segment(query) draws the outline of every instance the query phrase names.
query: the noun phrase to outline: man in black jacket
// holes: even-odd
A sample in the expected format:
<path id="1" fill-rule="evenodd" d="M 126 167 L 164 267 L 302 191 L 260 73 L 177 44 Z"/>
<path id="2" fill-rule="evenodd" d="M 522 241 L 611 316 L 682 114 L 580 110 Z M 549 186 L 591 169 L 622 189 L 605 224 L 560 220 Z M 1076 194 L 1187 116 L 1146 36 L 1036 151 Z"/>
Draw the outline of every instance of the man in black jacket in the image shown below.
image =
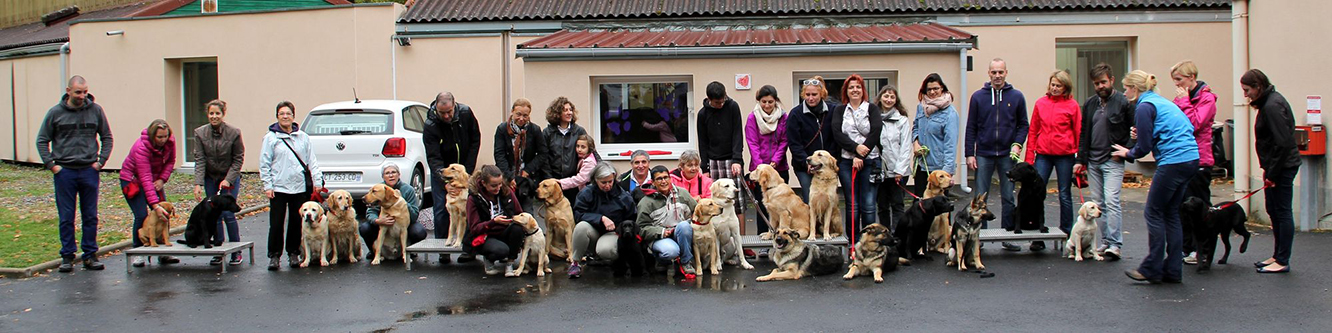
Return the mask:
<path id="1" fill-rule="evenodd" d="M 643 150 L 635 150 L 631 156 L 631 169 L 619 175 L 616 182 L 620 189 L 631 194 L 635 205 L 641 200 L 644 195 L 641 189 L 644 185 L 650 185 L 652 182 L 649 172 L 651 159 L 650 154 Z"/>
<path id="2" fill-rule="evenodd" d="M 436 223 L 435 236 L 440 239 L 446 238 L 449 227 L 449 221 L 445 203 L 447 194 L 445 183 L 440 177 L 440 171 L 453 163 L 462 164 L 468 173 L 475 171 L 480 142 L 480 135 L 478 123 L 471 109 L 467 105 L 455 102 L 453 94 L 449 92 L 442 92 L 437 95 L 427 116 L 423 138 L 431 174 L 433 216 Z M 449 261 L 447 255 L 441 255 L 441 264 Z"/>
<path id="3" fill-rule="evenodd" d="M 101 270 L 105 268 L 97 259 L 98 246 L 97 242 L 99 177 L 98 173 L 107 161 L 112 150 L 113 138 L 106 116 L 100 105 L 95 103 L 84 78 L 78 75 L 71 77 L 61 102 L 49 109 L 36 137 L 36 148 L 46 167 L 53 172 L 56 202 L 59 218 L 59 237 L 62 245 L 59 253 L 63 259 L 57 270 L 66 273 L 71 272 L 77 246 L 83 250 L 82 264 L 86 270 Z M 74 222 L 76 204 L 82 223 L 82 240 L 76 244 Z"/>
<path id="4" fill-rule="evenodd" d="M 1104 222 L 1100 225 L 1102 240 L 1095 250 L 1111 260 L 1117 260 L 1121 257 L 1120 248 L 1122 244 L 1122 209 L 1120 203 L 1120 193 L 1125 165 L 1125 161 L 1117 157 L 1110 156 L 1112 145 L 1131 146 L 1130 134 L 1134 121 L 1134 107 L 1121 92 L 1115 91 L 1112 67 L 1105 63 L 1099 63 L 1090 72 L 1097 95 L 1089 98 L 1083 105 L 1080 143 L 1073 171 L 1078 174 L 1086 173 L 1091 196 L 1090 200 L 1101 202 Z"/>

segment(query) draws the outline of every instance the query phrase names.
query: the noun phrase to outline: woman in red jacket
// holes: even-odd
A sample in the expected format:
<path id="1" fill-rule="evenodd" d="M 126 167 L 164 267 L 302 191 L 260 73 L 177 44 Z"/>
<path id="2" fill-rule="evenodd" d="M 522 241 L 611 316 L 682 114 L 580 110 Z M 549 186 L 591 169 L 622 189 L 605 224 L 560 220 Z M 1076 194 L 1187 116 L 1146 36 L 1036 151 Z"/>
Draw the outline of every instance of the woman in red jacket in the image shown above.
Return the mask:
<path id="1" fill-rule="evenodd" d="M 158 119 L 151 122 L 149 126 L 141 132 L 141 137 L 134 143 L 128 156 L 123 162 L 119 177 L 122 191 L 134 217 L 132 229 L 133 247 L 139 247 L 143 245 L 139 237 L 138 232 L 151 209 L 155 214 L 168 215 L 167 211 L 158 204 L 166 200 L 164 188 L 175 166 L 176 158 L 176 147 L 172 130 L 165 120 Z M 170 264 L 180 262 L 175 258 L 162 255 L 159 259 L 159 264 Z M 142 267 L 145 263 L 143 257 L 136 257 L 133 262 L 134 267 Z"/>
<path id="2" fill-rule="evenodd" d="M 1048 182 L 1052 169 L 1058 172 L 1058 180 L 1060 211 L 1060 229 L 1067 234 L 1073 225 L 1073 212 L 1071 191 L 1072 171 L 1075 160 L 1075 155 L 1078 151 L 1081 126 L 1081 112 L 1078 104 L 1072 97 L 1073 86 L 1069 74 L 1061 69 L 1050 75 L 1047 94 L 1036 101 L 1033 110 L 1029 127 L 1026 162 L 1034 165 L 1043 180 Z M 1032 244 L 1034 249 L 1043 248 L 1045 244 L 1037 242 Z"/>

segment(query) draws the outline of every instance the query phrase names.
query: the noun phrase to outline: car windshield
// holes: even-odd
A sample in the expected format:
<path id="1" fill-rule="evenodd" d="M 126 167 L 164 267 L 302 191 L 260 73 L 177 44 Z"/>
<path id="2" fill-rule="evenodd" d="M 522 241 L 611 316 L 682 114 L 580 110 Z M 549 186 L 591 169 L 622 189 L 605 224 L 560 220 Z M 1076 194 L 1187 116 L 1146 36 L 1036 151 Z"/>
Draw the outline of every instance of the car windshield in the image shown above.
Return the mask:
<path id="1" fill-rule="evenodd" d="M 356 111 L 314 112 L 306 119 L 306 123 L 302 125 L 302 129 L 311 135 L 338 135 L 375 134 L 390 134 L 392 125 L 391 113 L 386 110 L 378 110 L 370 111 L 354 110 Z"/>

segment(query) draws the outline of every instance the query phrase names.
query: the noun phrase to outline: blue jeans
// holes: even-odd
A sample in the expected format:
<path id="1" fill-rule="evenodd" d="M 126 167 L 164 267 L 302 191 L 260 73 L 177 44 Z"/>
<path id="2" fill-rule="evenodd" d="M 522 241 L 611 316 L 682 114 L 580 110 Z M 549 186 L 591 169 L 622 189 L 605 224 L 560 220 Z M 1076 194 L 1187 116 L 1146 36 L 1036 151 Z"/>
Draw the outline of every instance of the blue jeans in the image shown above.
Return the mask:
<path id="1" fill-rule="evenodd" d="M 1119 249 L 1122 245 L 1122 210 L 1120 199 L 1125 165 L 1123 161 L 1113 159 L 1103 162 L 1091 162 L 1087 168 L 1088 188 L 1091 200 L 1101 203 L 1103 216 L 1103 222 L 1100 227 L 1102 238 L 1102 245 L 1109 249 Z"/>
<path id="2" fill-rule="evenodd" d="M 1197 159 L 1187 162 L 1158 166 L 1147 197 L 1144 215 L 1148 229 L 1149 251 L 1136 271 L 1151 280 L 1171 279 L 1176 280 L 1182 279 L 1182 244 L 1183 236 L 1179 208 L 1184 198 L 1186 183 L 1195 175 L 1197 168 Z"/>
<path id="3" fill-rule="evenodd" d="M 1283 266 L 1289 265 L 1294 232 L 1294 224 L 1292 208 L 1293 192 L 1293 180 L 1300 169 L 1296 168 L 1275 169 L 1267 173 L 1268 179 L 1275 183 L 1274 187 L 1265 190 L 1265 205 L 1272 224 L 1272 232 L 1275 238 L 1275 247 L 1273 257 L 1277 263 Z"/>
<path id="4" fill-rule="evenodd" d="M 142 189 L 135 197 L 125 197 L 128 206 L 133 214 L 132 237 L 132 241 L 133 247 L 141 247 L 143 244 L 140 239 L 138 232 L 147 216 L 148 212 L 148 204 L 146 200 L 146 194 L 142 191 L 147 189 Z M 121 179 L 120 184 L 123 196 L 123 188 L 132 182 Z M 160 199 L 165 200 L 165 195 L 163 191 L 158 191 L 157 194 Z M 149 235 L 153 237 L 158 235 Z"/>
<path id="5" fill-rule="evenodd" d="M 808 196 L 809 188 L 812 180 L 812 176 L 806 170 L 798 169 L 793 168 L 797 180 L 801 187 L 797 192 L 805 203 L 809 202 Z"/>
<path id="6" fill-rule="evenodd" d="M 838 161 L 838 175 L 844 199 L 849 201 L 854 197 L 854 213 L 852 209 L 853 204 L 849 202 L 844 207 L 843 219 L 844 225 L 844 234 L 850 235 L 849 240 L 853 240 L 858 235 L 859 229 L 868 223 L 875 223 L 877 187 L 870 184 L 868 176 L 872 173 L 878 173 L 881 164 L 878 158 L 864 160 L 861 170 L 855 170 L 853 185 L 852 175 L 853 171 L 852 167 L 853 161 L 848 159 Z"/>
<path id="7" fill-rule="evenodd" d="M 1002 207 L 1001 214 L 1001 226 L 1006 229 L 1015 228 L 1015 198 L 1014 185 L 1007 177 L 1008 171 L 1012 169 L 1015 164 L 1008 155 L 993 157 L 975 156 L 977 161 L 976 190 L 977 195 L 989 192 L 992 177 L 997 173 L 1000 186 Z M 983 224 L 983 228 L 988 228 L 988 222 Z M 917 178 L 918 182 L 923 180 Z"/>
<path id="8" fill-rule="evenodd" d="M 1049 155 L 1037 154 L 1034 166 L 1042 180 L 1042 184 L 1047 184 L 1051 176 L 1051 170 L 1056 171 L 1058 176 L 1058 189 L 1059 193 L 1058 198 L 1060 206 L 1060 222 L 1059 227 L 1065 234 L 1069 234 L 1073 225 L 1073 207 L 1071 187 L 1073 174 L 1072 173 L 1075 160 L 1073 155 Z"/>
<path id="9" fill-rule="evenodd" d="M 434 232 L 436 239 L 444 239 L 448 238 L 448 234 L 450 222 L 449 214 L 447 211 L 447 201 L 448 189 L 444 180 L 440 178 L 436 172 L 431 172 L 430 180 L 431 184 L 432 208 L 435 226 Z"/>
<path id="10" fill-rule="evenodd" d="M 693 259 L 692 249 L 693 231 L 689 221 L 683 221 L 676 224 L 673 233 L 670 237 L 657 240 L 651 244 L 651 249 L 658 262 L 663 264 L 667 264 L 678 257 L 680 259 L 679 263 L 682 265 L 691 263 Z"/>
<path id="11" fill-rule="evenodd" d="M 71 168 L 64 168 L 53 176 L 54 180 L 54 189 L 59 221 L 59 236 L 61 243 L 60 255 L 64 258 L 73 258 L 76 251 L 74 217 L 77 202 L 78 213 L 81 218 L 82 239 L 77 245 L 83 252 L 83 259 L 94 258 L 99 248 L 96 239 L 99 221 L 97 207 L 99 188 L 99 178 L 98 171 L 90 167 L 77 169 Z"/>
<path id="12" fill-rule="evenodd" d="M 214 240 L 218 242 L 226 241 L 228 238 L 230 242 L 240 242 L 238 223 L 233 212 L 224 210 L 220 216 L 218 227 L 214 235 Z M 238 177 L 236 182 L 232 184 L 232 189 L 219 193 L 220 180 L 209 177 L 205 177 L 204 186 L 206 196 L 210 198 L 221 193 L 226 193 L 234 196 L 238 196 L 239 190 L 240 177 Z M 226 239 L 223 238 L 225 228 Z"/>

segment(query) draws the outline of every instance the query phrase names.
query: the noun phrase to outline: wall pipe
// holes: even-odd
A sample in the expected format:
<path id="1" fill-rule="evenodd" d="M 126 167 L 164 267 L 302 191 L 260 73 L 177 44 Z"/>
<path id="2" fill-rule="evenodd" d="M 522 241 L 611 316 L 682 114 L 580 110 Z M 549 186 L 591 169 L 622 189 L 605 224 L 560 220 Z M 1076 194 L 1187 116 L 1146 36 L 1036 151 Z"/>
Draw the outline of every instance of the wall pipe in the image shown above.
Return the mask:
<path id="1" fill-rule="evenodd" d="M 60 68 L 60 91 L 63 92 L 67 88 L 68 80 L 67 70 L 68 66 L 68 55 L 70 52 L 70 42 L 66 42 L 62 44 L 59 50 L 61 67 Z"/>
<path id="2" fill-rule="evenodd" d="M 1231 95 L 1237 97 L 1233 99 L 1232 114 L 1235 125 L 1232 130 L 1235 177 L 1233 199 L 1239 199 L 1251 189 L 1250 162 L 1251 149 L 1250 134 L 1251 128 L 1249 124 L 1250 115 L 1242 89 L 1239 84 L 1235 84 Z M 1248 4 L 1246 0 L 1234 0 L 1232 4 L 1232 55 L 1233 59 L 1232 76 L 1237 83 L 1250 66 L 1248 39 Z M 1253 211 L 1248 198 L 1239 201 L 1241 205 L 1248 211 Z"/>
<path id="3" fill-rule="evenodd" d="M 967 89 L 967 53 L 968 49 L 959 49 L 960 73 L 960 86 L 963 90 Z M 960 179 L 960 189 L 965 193 L 971 193 L 972 191 L 966 180 L 970 171 L 964 162 L 957 165 L 957 174 L 961 176 L 954 179 Z M 959 121 L 958 128 L 962 129 L 966 128 L 969 103 L 957 103 L 959 114 Z M 966 149 L 956 149 L 956 160 L 961 161 L 965 161 L 964 153 Z M 958 140 L 959 143 L 965 142 L 965 138 L 959 137 Z M 965 131 L 958 131 L 959 136 L 964 135 Z"/>

